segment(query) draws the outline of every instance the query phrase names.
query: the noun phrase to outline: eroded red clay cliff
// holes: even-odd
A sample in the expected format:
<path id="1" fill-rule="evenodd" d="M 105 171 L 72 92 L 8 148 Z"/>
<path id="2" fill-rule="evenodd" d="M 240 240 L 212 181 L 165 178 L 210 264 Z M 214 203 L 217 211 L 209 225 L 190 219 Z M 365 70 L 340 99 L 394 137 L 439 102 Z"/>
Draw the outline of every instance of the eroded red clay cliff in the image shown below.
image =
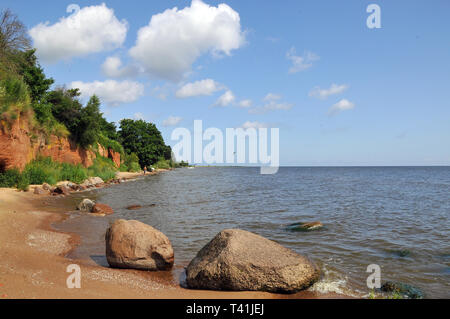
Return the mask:
<path id="1" fill-rule="evenodd" d="M 97 155 L 91 150 L 83 149 L 67 138 L 60 138 L 52 135 L 47 143 L 44 138 L 39 136 L 32 136 L 28 122 L 19 118 L 9 126 L 4 122 L 0 122 L 0 171 L 15 168 L 23 169 L 27 163 L 39 156 L 50 157 L 55 161 L 60 162 L 65 162 L 73 164 L 81 164 L 86 167 L 91 166 Z M 99 146 L 99 155 L 106 157 L 111 158 L 118 168 L 120 165 L 120 154 L 111 149 L 107 150 Z"/>

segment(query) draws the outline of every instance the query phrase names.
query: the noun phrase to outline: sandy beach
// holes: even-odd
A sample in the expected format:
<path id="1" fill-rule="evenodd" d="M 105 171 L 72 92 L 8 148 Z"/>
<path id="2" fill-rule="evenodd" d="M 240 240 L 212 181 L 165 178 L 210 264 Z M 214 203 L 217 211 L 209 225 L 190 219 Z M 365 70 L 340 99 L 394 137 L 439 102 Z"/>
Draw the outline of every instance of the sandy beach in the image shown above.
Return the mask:
<path id="1" fill-rule="evenodd" d="M 133 270 L 115 269 L 99 266 L 88 260 L 69 259 L 65 257 L 82 239 L 78 235 L 56 231 L 51 225 L 63 221 L 69 214 L 47 204 L 48 196 L 37 195 L 33 194 L 32 189 L 28 192 L 20 192 L 16 190 L 1 188 L 0 196 L 0 298 L 148 298 L 181 299 L 185 298 L 208 299 L 234 298 L 253 299 L 263 298 L 267 299 L 280 298 L 342 298 L 342 295 L 319 295 L 306 291 L 289 295 L 284 295 L 261 292 L 229 292 L 196 290 L 186 289 L 180 286 L 180 277 L 183 272 L 182 267 L 175 265 L 175 270 L 166 272 L 150 272 Z M 68 276 L 67 267 L 71 264 L 78 264 L 81 269 L 81 289 L 68 289 L 66 282 Z M 121 173 L 120 178 L 134 178 L 142 174 L 132 173 Z"/>

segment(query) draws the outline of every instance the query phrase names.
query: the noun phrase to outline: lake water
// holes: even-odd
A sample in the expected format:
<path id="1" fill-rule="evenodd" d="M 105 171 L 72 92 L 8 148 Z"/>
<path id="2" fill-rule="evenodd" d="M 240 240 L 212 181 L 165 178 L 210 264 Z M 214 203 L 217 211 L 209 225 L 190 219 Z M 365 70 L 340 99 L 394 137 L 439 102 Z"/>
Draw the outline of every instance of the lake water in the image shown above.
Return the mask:
<path id="1" fill-rule="evenodd" d="M 368 264 L 378 264 L 381 268 L 382 281 L 392 280 L 410 284 L 420 288 L 428 298 L 450 298 L 450 248 L 449 244 L 450 186 L 450 167 L 282 167 L 276 175 L 259 175 L 259 168 L 239 167 L 200 167 L 193 169 L 179 169 L 110 187 L 89 192 L 77 193 L 65 199 L 67 205 L 73 206 L 85 197 L 110 205 L 116 213 L 104 218 L 76 214 L 57 228 L 79 232 L 83 239 L 82 246 L 74 254 L 88 255 L 92 258 L 104 258 L 104 233 L 110 221 L 119 218 L 139 220 L 160 230 L 168 236 L 174 247 L 176 265 L 186 266 L 199 250 L 221 230 L 229 228 L 241 228 L 264 236 L 309 257 L 321 267 L 324 277 L 310 289 L 325 292 L 335 292 L 360 296 L 368 293 L 366 282 Z M 290 223 L 319 220 L 325 225 L 321 230 L 306 232 L 293 232 L 285 229 Z M 141 210 L 130 211 L 125 208 L 133 204 L 143 205 Z"/>

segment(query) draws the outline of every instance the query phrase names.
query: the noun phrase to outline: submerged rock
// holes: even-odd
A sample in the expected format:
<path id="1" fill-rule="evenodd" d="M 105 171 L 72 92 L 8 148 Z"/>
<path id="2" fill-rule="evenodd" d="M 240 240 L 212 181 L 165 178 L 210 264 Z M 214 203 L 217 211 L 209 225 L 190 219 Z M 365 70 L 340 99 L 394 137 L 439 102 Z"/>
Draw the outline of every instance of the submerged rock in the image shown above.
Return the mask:
<path id="1" fill-rule="evenodd" d="M 191 261 L 186 270 L 186 283 L 189 288 L 200 289 L 244 291 L 242 290 L 293 293 L 306 288 L 313 284 L 320 277 L 320 271 L 309 259 L 268 239 L 250 232 L 238 229 L 229 229 L 222 231 L 211 240 L 206 246 L 201 249 L 195 258 Z"/>
<path id="2" fill-rule="evenodd" d="M 421 299 L 425 298 L 423 293 L 420 289 L 410 285 L 402 283 L 390 281 L 386 281 L 381 287 L 381 291 L 400 295 L 404 298 L 411 299 Z"/>
<path id="3" fill-rule="evenodd" d="M 323 224 L 319 221 L 315 221 L 313 222 L 301 222 L 295 223 L 288 225 L 287 229 L 293 231 L 310 231 L 319 229 L 323 227 Z"/>
<path id="4" fill-rule="evenodd" d="M 160 231 L 150 226 L 135 220 L 128 220 L 119 219 L 114 222 L 111 227 L 107 230 L 105 238 L 106 242 L 106 255 L 108 263 L 111 267 L 122 268 L 129 268 L 145 270 L 168 270 L 173 266 L 174 260 L 174 252 L 170 240 Z"/>
<path id="5" fill-rule="evenodd" d="M 105 204 L 98 203 L 94 205 L 92 209 L 92 213 L 96 214 L 100 214 L 109 215 L 114 213 L 113 209 L 109 206 Z"/>
<path id="6" fill-rule="evenodd" d="M 142 208 L 142 206 L 140 205 L 131 205 L 126 208 L 129 210 L 137 210 Z"/>
<path id="7" fill-rule="evenodd" d="M 92 212 L 93 208 L 95 204 L 92 200 L 86 198 L 77 206 L 77 210 L 79 210 L 85 212 Z"/>
<path id="8" fill-rule="evenodd" d="M 402 249 L 396 250 L 388 249 L 387 252 L 395 256 L 400 257 L 409 257 L 411 255 L 411 251 L 407 249 Z"/>

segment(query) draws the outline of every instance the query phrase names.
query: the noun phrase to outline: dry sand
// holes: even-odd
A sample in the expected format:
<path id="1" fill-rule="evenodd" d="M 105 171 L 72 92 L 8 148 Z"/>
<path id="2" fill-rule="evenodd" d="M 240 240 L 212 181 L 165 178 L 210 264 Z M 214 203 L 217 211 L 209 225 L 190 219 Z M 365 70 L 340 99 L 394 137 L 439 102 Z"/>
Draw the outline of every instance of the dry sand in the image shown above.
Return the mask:
<path id="1" fill-rule="evenodd" d="M 133 270 L 114 269 L 95 265 L 85 260 L 75 260 L 64 257 L 82 240 L 77 235 L 55 231 L 50 224 L 61 221 L 68 217 L 67 213 L 51 209 L 45 205 L 45 196 L 10 189 L 0 188 L 0 299 L 19 298 L 174 298 L 216 299 L 227 298 L 233 299 L 282 298 L 342 298 L 342 295 L 318 295 L 307 291 L 290 295 L 282 295 L 260 292 L 230 292 L 195 290 L 182 288 L 179 284 L 180 280 L 173 274 L 178 272 L 149 272 Z M 71 264 L 78 264 L 81 268 L 81 288 L 68 288 L 66 282 L 69 275 L 66 268 Z M 120 173 L 121 178 L 136 178 L 140 173 Z M 179 269 L 178 274 L 182 274 L 183 270 Z"/>

